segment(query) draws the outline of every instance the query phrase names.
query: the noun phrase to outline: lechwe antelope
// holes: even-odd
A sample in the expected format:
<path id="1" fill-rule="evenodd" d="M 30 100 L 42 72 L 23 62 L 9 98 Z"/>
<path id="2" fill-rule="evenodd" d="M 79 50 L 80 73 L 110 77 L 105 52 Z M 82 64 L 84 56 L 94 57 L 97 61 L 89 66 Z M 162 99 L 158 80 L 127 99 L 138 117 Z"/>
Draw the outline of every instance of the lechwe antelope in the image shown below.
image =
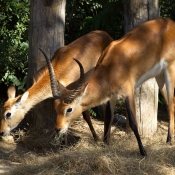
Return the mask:
<path id="1" fill-rule="evenodd" d="M 75 57 L 80 61 L 81 61 L 84 66 L 85 70 L 85 79 L 87 79 L 93 72 L 99 58 L 103 51 L 109 44 L 113 40 L 106 32 L 97 30 L 89 33 L 79 38 L 65 47 L 62 47 L 57 50 L 52 59 L 52 63 L 56 74 L 56 80 L 59 80 L 62 88 L 67 87 L 71 89 L 75 89 L 79 75 L 79 68 L 75 62 L 72 58 Z M 32 87 L 27 90 L 24 94 L 15 97 L 15 88 L 11 86 L 8 90 L 8 99 L 5 103 L 2 110 L 2 114 L 0 126 L 0 135 L 7 135 L 11 130 L 17 126 L 24 117 L 27 112 L 38 103 L 48 98 L 52 97 L 52 94 L 50 86 L 50 82 L 49 73 L 46 66 L 39 74 L 34 83 Z M 88 111 L 84 111 L 83 116 L 89 126 L 95 140 L 97 139 L 97 136 L 92 125 Z"/>
<path id="2" fill-rule="evenodd" d="M 132 30 L 119 40 L 114 41 L 105 49 L 95 70 L 91 77 L 78 87 L 78 89 L 74 91 L 67 96 L 60 100 L 55 100 L 55 105 L 58 117 L 57 118 L 56 125 L 61 134 L 65 133 L 72 122 L 84 111 L 92 107 L 105 103 L 109 104 L 109 100 L 114 99 L 118 96 L 121 96 L 125 102 L 130 126 L 136 137 L 141 155 L 146 156 L 146 152 L 142 144 L 135 119 L 136 110 L 135 109 L 134 92 L 137 87 L 150 78 L 155 77 L 159 87 L 166 101 L 169 113 L 169 124 L 167 142 L 171 142 L 174 136 L 174 104 L 173 102 L 174 92 L 175 62 L 175 23 L 169 19 L 158 18 L 154 20 L 148 21 Z"/>

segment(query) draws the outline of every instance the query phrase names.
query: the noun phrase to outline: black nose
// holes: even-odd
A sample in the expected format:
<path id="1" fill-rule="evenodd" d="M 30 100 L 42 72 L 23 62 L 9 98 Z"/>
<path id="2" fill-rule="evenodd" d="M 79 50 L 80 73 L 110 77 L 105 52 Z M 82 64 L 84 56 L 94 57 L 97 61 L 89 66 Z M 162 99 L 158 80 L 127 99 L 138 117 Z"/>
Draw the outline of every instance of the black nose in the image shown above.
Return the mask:
<path id="1" fill-rule="evenodd" d="M 61 128 L 55 128 L 55 130 L 58 134 L 61 130 Z"/>
<path id="2" fill-rule="evenodd" d="M 3 136 L 4 134 L 4 132 L 0 132 L 0 136 Z"/>

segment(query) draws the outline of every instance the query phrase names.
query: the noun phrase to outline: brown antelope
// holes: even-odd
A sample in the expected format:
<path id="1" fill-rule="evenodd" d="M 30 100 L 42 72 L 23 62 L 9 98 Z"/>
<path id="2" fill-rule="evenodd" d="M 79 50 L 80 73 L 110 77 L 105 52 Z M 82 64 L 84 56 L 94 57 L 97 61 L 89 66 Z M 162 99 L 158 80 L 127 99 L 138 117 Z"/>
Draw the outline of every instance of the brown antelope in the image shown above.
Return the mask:
<path id="1" fill-rule="evenodd" d="M 54 70 L 56 74 L 56 80 L 59 80 L 61 87 L 66 87 L 72 89 L 74 89 L 76 86 L 79 74 L 79 69 L 72 57 L 76 57 L 80 61 L 83 63 L 85 70 L 85 79 L 87 79 L 92 73 L 102 52 L 109 44 L 113 40 L 106 32 L 97 30 L 89 33 L 79 38 L 73 42 L 66 46 L 59 48 L 54 55 L 51 62 L 52 62 Z M 39 76 L 35 80 L 33 86 L 26 91 L 26 92 L 19 96 L 15 97 L 16 92 L 14 87 L 10 87 L 8 90 L 8 99 L 5 103 L 2 109 L 2 114 L 0 126 L 0 135 L 6 135 L 21 122 L 27 112 L 33 107 L 40 102 L 48 98 L 52 97 L 52 92 L 50 87 L 50 83 L 49 72 L 46 66 L 40 73 L 39 71 Z M 88 111 L 84 111 L 83 116 L 89 126 L 95 140 L 97 139 L 97 136 L 92 125 Z M 69 71 L 69 73 L 66 72 Z"/>
<path id="2" fill-rule="evenodd" d="M 113 41 L 103 52 L 95 70 L 91 77 L 82 84 L 82 83 L 73 91 L 68 95 L 64 97 L 64 96 L 59 100 L 55 99 L 55 106 L 57 113 L 57 118 L 56 125 L 61 134 L 65 133 L 72 122 L 84 111 L 92 107 L 102 104 L 107 103 L 107 108 L 109 108 L 109 100 L 114 99 L 118 96 L 120 96 L 124 99 L 125 103 L 130 126 L 136 137 L 141 155 L 146 156 L 146 152 L 142 144 L 135 119 L 136 110 L 135 109 L 134 92 L 137 87 L 150 78 L 155 77 L 159 87 L 166 101 L 169 113 L 169 124 L 167 142 L 171 142 L 174 136 L 174 104 L 173 102 L 174 92 L 175 62 L 175 22 L 169 19 L 158 18 L 157 19 L 146 22 L 130 31 L 123 37 L 119 40 Z M 83 68 L 79 62 L 81 72 L 83 72 Z"/>

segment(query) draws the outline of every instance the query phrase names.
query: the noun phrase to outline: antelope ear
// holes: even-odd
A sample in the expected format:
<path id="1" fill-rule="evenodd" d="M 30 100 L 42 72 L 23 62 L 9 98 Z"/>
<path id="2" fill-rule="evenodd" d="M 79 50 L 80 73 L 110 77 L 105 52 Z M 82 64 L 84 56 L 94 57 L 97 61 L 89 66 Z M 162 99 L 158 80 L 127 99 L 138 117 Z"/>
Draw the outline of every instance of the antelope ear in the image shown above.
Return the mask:
<path id="1" fill-rule="evenodd" d="M 79 101 L 80 101 L 84 95 L 85 95 L 88 88 L 88 84 L 87 84 L 83 87 L 82 87 L 80 96 L 76 99 Z"/>
<path id="2" fill-rule="evenodd" d="M 27 90 L 22 96 L 21 99 L 21 103 L 26 101 L 28 97 L 29 93 Z"/>
<path id="3" fill-rule="evenodd" d="M 17 100 L 16 105 L 17 106 L 21 105 L 21 104 L 27 100 L 29 93 L 28 91 L 26 92 Z"/>
<path id="4" fill-rule="evenodd" d="M 83 89 L 83 93 L 82 96 L 84 96 L 85 95 L 88 88 L 88 84 L 86 84 Z"/>
<path id="5" fill-rule="evenodd" d="M 16 90 L 17 89 L 13 86 L 10 86 L 7 91 L 8 98 L 15 98 Z"/>

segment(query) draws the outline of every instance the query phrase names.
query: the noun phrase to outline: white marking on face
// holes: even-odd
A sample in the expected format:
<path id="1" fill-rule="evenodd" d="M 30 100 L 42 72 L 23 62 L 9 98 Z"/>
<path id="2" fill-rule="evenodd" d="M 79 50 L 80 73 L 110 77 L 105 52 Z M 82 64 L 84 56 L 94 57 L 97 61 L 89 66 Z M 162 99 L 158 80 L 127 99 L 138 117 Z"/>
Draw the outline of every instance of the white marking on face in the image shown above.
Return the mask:
<path id="1" fill-rule="evenodd" d="M 9 126 L 8 129 L 7 127 L 5 131 L 3 131 L 3 136 L 5 136 L 9 135 L 9 134 L 11 130 Z"/>
<path id="2" fill-rule="evenodd" d="M 68 125 L 66 125 L 65 128 L 60 131 L 60 134 L 65 134 L 66 133 L 68 129 Z"/>
<path id="3" fill-rule="evenodd" d="M 158 75 L 164 70 L 166 70 L 167 64 L 164 60 L 162 60 L 158 63 L 151 69 L 139 78 L 140 79 L 136 82 L 135 86 L 135 89 L 147 80 Z"/>

